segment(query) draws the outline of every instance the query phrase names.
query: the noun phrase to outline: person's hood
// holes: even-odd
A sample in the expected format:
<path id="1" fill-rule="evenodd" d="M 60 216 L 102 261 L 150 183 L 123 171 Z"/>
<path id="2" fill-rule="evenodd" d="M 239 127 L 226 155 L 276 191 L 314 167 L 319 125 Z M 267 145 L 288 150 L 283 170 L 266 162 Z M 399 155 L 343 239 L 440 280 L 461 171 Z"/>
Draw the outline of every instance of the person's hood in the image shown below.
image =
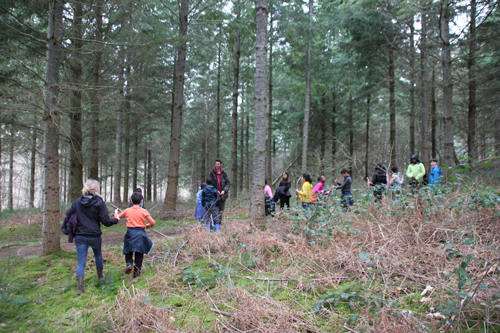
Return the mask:
<path id="1" fill-rule="evenodd" d="M 376 174 L 385 175 L 386 173 L 387 172 L 379 168 L 378 167 L 375 171 Z"/>
<path id="2" fill-rule="evenodd" d="M 217 171 L 216 167 L 214 165 L 214 167 L 213 171 L 217 174 L 218 174 Z M 225 168 L 221 167 L 221 171 L 220 174 L 224 173 L 224 169 Z"/>
<path id="3" fill-rule="evenodd" d="M 418 154 L 413 154 L 415 155 L 411 155 L 410 162 L 410 164 L 412 159 L 416 159 L 418 164 L 419 163 L 420 163 L 419 157 Z"/>
<path id="4" fill-rule="evenodd" d="M 89 207 L 94 205 L 98 202 L 99 198 L 96 196 L 82 196 L 81 201 L 82 206 L 85 207 Z"/>

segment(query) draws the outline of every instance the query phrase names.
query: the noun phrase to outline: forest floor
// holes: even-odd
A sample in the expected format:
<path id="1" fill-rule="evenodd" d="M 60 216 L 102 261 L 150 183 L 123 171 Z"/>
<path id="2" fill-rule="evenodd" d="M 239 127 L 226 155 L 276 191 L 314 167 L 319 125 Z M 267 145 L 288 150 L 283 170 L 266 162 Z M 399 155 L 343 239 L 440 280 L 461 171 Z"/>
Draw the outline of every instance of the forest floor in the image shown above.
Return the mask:
<path id="1" fill-rule="evenodd" d="M 62 250 L 44 257 L 8 255 L 0 259 L 0 332 L 251 332 L 500 332 L 500 191 L 485 187 L 463 188 L 424 191 L 416 195 L 404 192 L 398 201 L 375 204 L 369 190 L 355 190 L 355 205 L 350 213 L 342 213 L 338 196 L 324 197 L 306 215 L 298 206 L 268 219 L 265 226 L 254 226 L 249 219 L 248 202 L 230 202 L 221 233 L 210 233 L 190 219 L 192 208 L 176 221 L 157 219 L 159 230 L 175 230 L 183 233 L 155 239 L 155 248 L 145 259 L 142 277 L 136 280 L 123 272 L 122 240 L 125 227 L 107 228 L 103 237 L 116 237 L 117 243 L 104 246 L 106 280 L 96 280 L 93 256 L 89 253 L 85 277 L 86 293 L 78 297 L 74 275 L 77 261 L 74 249 Z M 12 246 L 39 246 L 27 230 L 37 228 L 36 215 L 18 213 L 0 220 L 0 240 L 2 247 L 9 238 Z M 19 235 L 18 240 L 6 237 L 9 233 Z"/>

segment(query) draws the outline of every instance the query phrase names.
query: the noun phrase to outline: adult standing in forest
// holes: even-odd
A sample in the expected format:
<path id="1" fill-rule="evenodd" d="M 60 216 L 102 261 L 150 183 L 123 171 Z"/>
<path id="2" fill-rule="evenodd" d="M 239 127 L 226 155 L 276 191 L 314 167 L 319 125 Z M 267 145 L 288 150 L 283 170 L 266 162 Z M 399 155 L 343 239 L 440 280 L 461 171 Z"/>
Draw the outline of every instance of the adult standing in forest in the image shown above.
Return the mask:
<path id="1" fill-rule="evenodd" d="M 228 192 L 230 188 L 230 181 L 227 173 L 223 168 L 221 159 L 216 159 L 214 168 L 209 172 L 208 178 L 212 178 L 212 185 L 216 188 L 219 193 L 220 197 L 218 204 L 219 221 L 222 225 L 222 220 L 225 207 L 225 202 L 228 197 Z"/>
<path id="2" fill-rule="evenodd" d="M 103 271 L 102 242 L 100 225 L 101 223 L 108 227 L 118 223 L 118 219 L 110 218 L 107 207 L 99 193 L 100 185 L 96 180 L 88 179 L 82 190 L 82 196 L 79 197 L 66 212 L 68 221 L 74 213 L 76 213 L 78 222 L 74 230 L 75 238 L 75 243 L 78 260 L 76 274 L 78 289 L 78 296 L 85 292 L 84 287 L 84 277 L 88 248 L 90 246 L 93 250 L 98 279 L 100 280 L 104 278 Z"/>
<path id="3" fill-rule="evenodd" d="M 286 171 L 283 174 L 282 179 L 275 193 L 274 200 L 275 202 L 279 201 L 281 210 L 283 210 L 283 209 L 286 203 L 288 210 L 290 207 L 290 196 L 291 198 L 290 190 L 291 182 L 289 178 L 289 173 L 290 172 Z"/>

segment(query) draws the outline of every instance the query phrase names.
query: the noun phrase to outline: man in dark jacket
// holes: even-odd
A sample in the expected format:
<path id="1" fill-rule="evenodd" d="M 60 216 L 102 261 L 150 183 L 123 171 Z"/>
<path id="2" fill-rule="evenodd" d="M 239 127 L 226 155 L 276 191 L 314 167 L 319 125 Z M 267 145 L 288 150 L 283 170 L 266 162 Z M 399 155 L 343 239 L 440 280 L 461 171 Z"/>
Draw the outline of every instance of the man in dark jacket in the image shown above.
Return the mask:
<path id="1" fill-rule="evenodd" d="M 215 167 L 209 172 L 208 178 L 213 179 L 213 185 L 217 190 L 221 198 L 218 203 L 219 222 L 222 223 L 223 214 L 225 209 L 225 202 L 228 197 L 228 192 L 230 188 L 230 181 L 228 175 L 222 167 L 222 161 L 219 159 L 215 159 Z"/>

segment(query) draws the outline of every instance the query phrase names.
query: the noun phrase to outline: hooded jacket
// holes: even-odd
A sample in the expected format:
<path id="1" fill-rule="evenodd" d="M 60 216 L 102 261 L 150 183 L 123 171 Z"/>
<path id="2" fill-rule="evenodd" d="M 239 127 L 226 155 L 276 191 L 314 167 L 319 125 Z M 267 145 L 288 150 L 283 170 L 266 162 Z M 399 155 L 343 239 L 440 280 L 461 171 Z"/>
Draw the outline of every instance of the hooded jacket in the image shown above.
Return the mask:
<path id="1" fill-rule="evenodd" d="M 426 172 L 425 167 L 420 161 L 417 154 L 411 156 L 410 163 L 407 169 L 407 178 L 411 180 L 412 177 L 416 177 L 415 178 L 418 182 L 422 182 L 425 174 Z M 411 162 L 412 159 L 416 159 L 418 163 L 412 164 Z"/>
<path id="2" fill-rule="evenodd" d="M 100 229 L 100 225 L 101 223 L 107 227 L 111 226 L 118 223 L 117 219 L 109 217 L 109 213 L 105 202 L 98 196 L 82 196 L 78 198 L 66 212 L 67 217 L 70 218 L 72 214 L 76 212 L 78 222 L 75 229 L 75 235 L 96 236 L 100 236 L 102 233 Z"/>
<path id="3" fill-rule="evenodd" d="M 222 167 L 221 168 L 221 188 L 219 188 L 218 178 L 217 177 L 216 168 L 214 167 L 210 172 L 208 176 L 208 178 L 212 178 L 212 186 L 219 192 L 223 191 L 225 192 L 221 199 L 219 200 L 223 201 L 227 199 L 228 197 L 228 192 L 230 188 L 230 181 L 228 175 Z"/>
<path id="4" fill-rule="evenodd" d="M 219 199 L 220 197 L 218 192 L 216 188 L 212 185 L 208 185 L 208 186 L 204 188 L 201 194 L 201 202 L 203 207 L 205 208 L 216 207 Z"/>
<path id="5" fill-rule="evenodd" d="M 312 188 L 313 188 L 312 184 L 306 181 L 307 182 L 304 182 L 302 186 L 302 190 L 298 192 L 299 196 L 301 201 L 305 203 L 311 203 L 312 199 Z"/>

